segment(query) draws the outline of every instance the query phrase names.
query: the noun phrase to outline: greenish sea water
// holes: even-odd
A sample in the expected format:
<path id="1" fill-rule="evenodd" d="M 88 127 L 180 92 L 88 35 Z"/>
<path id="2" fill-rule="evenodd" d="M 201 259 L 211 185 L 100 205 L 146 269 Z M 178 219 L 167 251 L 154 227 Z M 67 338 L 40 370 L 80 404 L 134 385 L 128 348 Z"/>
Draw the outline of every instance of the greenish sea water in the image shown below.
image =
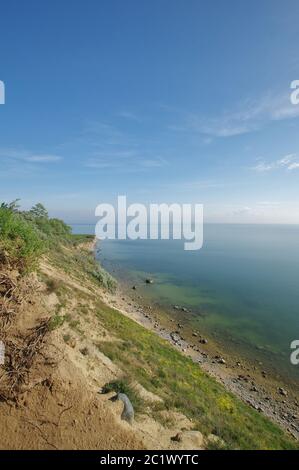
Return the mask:
<path id="1" fill-rule="evenodd" d="M 299 339 L 299 226 L 267 225 L 213 225 L 206 224 L 204 230 L 204 247 L 198 251 L 184 251 L 182 241 L 141 240 L 109 241 L 101 242 L 101 252 L 99 256 L 103 265 L 117 277 L 124 278 L 131 283 L 138 284 L 143 293 L 166 308 L 176 305 L 183 306 L 190 310 L 193 322 L 198 324 L 200 328 L 208 333 L 217 333 L 220 337 L 232 339 L 239 347 L 253 352 L 264 352 L 270 361 L 273 361 L 299 379 L 299 366 L 290 365 L 290 344 L 292 340 Z M 143 280 L 148 277 L 154 278 L 154 283 L 146 287 Z"/>

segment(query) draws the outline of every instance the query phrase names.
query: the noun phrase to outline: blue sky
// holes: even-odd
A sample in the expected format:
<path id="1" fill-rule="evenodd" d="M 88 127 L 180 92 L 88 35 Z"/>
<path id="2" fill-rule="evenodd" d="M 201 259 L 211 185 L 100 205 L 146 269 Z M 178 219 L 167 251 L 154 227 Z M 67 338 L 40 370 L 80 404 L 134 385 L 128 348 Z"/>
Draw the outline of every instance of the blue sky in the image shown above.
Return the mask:
<path id="1" fill-rule="evenodd" d="M 299 223 L 299 107 L 290 103 L 290 83 L 299 77 L 299 3 L 295 0 L 225 0 L 77 0 L 25 1 L 10 0 L 1 4 L 0 29 L 0 78 L 6 85 L 6 104 L 0 106 L 0 200 L 10 200 L 19 197 L 26 208 L 38 201 L 43 202 L 53 215 L 62 217 L 69 222 L 85 222 L 92 220 L 95 207 L 100 202 L 114 202 L 118 194 L 126 194 L 130 202 L 195 202 L 204 204 L 206 221 Z"/>

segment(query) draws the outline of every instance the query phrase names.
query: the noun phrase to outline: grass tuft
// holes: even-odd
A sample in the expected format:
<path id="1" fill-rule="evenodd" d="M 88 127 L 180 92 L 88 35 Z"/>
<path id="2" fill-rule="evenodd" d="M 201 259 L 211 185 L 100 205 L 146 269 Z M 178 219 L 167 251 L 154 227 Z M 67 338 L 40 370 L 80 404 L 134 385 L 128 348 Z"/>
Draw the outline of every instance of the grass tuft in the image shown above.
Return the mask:
<path id="1" fill-rule="evenodd" d="M 128 377 L 123 377 L 122 379 L 113 381 L 106 384 L 104 386 L 102 389 L 102 393 L 108 393 L 113 392 L 126 394 L 130 400 L 136 413 L 144 411 L 145 406 L 144 402 L 132 385 L 132 380 Z"/>
<path id="2" fill-rule="evenodd" d="M 298 448 L 295 441 L 272 422 L 230 393 L 220 384 L 206 373 L 189 358 L 185 357 L 167 342 L 154 333 L 147 330 L 115 310 L 98 301 L 98 309 L 97 314 L 102 325 L 122 341 L 103 342 L 98 345 L 99 349 L 128 374 L 131 380 L 137 381 L 148 390 L 160 396 L 164 401 L 166 409 L 180 411 L 193 421 L 196 429 L 200 430 L 204 435 L 214 434 L 223 440 L 227 448 L 234 449 L 293 449 Z"/>

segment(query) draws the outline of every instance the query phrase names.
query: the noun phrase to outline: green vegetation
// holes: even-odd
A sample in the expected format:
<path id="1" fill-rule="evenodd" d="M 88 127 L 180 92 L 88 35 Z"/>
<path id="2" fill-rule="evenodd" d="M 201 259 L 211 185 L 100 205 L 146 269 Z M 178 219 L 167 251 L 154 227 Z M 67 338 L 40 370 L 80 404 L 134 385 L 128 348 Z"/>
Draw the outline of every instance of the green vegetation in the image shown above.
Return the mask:
<path id="1" fill-rule="evenodd" d="M 75 237 L 75 245 L 71 239 L 71 246 L 74 247 L 83 244 L 80 250 L 66 250 L 64 245 L 59 245 L 55 247 L 55 249 L 50 252 L 51 260 L 58 269 L 62 269 L 63 271 L 79 281 L 82 281 L 82 275 L 87 279 L 87 278 L 97 286 L 101 285 L 101 286 L 110 291 L 113 291 L 116 287 L 116 282 L 114 278 L 100 266 L 99 262 L 95 260 L 93 252 L 89 249 L 84 249 L 84 243 L 92 241 L 89 236 L 84 238 L 80 236 L 81 243 L 77 243 L 79 238 Z"/>
<path id="2" fill-rule="evenodd" d="M 257 412 L 225 390 L 223 386 L 205 373 L 190 359 L 184 356 L 158 336 L 125 317 L 117 311 L 99 302 L 98 307 L 98 318 L 108 331 L 119 337 L 123 341 L 103 342 L 98 345 L 99 349 L 126 372 L 131 380 L 136 380 L 147 389 L 163 398 L 166 408 L 178 410 L 193 420 L 196 428 L 206 435 L 212 433 L 222 438 L 229 449 L 290 449 L 297 448 L 294 440 L 261 414 Z"/>
<path id="3" fill-rule="evenodd" d="M 46 210 L 42 204 L 38 204 L 29 211 L 20 211 L 17 200 L 8 204 L 3 202 L 0 207 L 0 255 L 3 262 L 6 260 L 22 272 L 26 272 L 35 268 L 39 259 L 42 254 L 47 252 L 51 247 L 56 246 L 61 243 L 71 243 L 71 229 L 61 220 L 49 218 Z"/>
<path id="4" fill-rule="evenodd" d="M 199 366 L 183 355 L 157 335 L 149 331 L 98 300 L 98 292 L 95 287 L 93 302 L 96 302 L 99 321 L 112 336 L 117 337 L 122 341 L 104 341 L 98 344 L 99 349 L 121 368 L 127 374 L 123 380 L 107 384 L 105 391 L 121 391 L 127 394 L 138 411 L 142 404 L 131 384 L 137 381 L 148 390 L 160 396 L 164 401 L 163 408 L 181 411 L 194 422 L 195 427 L 205 435 L 214 434 L 223 440 L 228 449 L 297 449 L 296 442 L 273 423 L 225 390 L 225 388 L 201 370 Z M 116 283 L 98 264 L 90 250 L 76 247 L 92 240 L 91 236 L 73 236 L 69 227 L 60 220 L 49 218 L 46 209 L 39 203 L 29 211 L 20 211 L 17 201 L 0 205 L 0 263 L 19 270 L 24 273 L 36 268 L 42 255 L 48 256 L 52 264 L 82 283 L 87 279 L 91 287 L 100 285 L 108 289 L 113 289 Z M 52 330 L 58 328 L 66 321 L 71 329 L 80 332 L 80 320 L 61 313 L 66 297 L 79 295 L 75 288 L 67 287 L 63 284 L 50 279 L 45 279 L 48 292 L 55 292 L 59 297 L 60 305 L 51 320 L 50 326 Z M 93 293 L 80 291 L 80 302 L 86 297 L 88 302 Z M 157 414 L 161 409 L 161 403 L 152 406 Z M 86 311 L 79 305 L 80 312 L 85 315 Z M 68 341 L 70 336 L 65 334 L 64 340 Z"/>
<path id="5" fill-rule="evenodd" d="M 0 209 L 0 259 L 2 263 L 10 262 L 9 264 L 17 267 L 22 272 L 34 269 L 38 260 L 44 249 L 42 240 L 35 225 L 29 222 L 20 214 L 8 208 L 1 206 Z"/>
<path id="6" fill-rule="evenodd" d="M 50 320 L 49 327 L 51 331 L 52 331 L 62 326 L 65 320 L 65 317 L 58 314 L 55 314 Z"/>
<path id="7" fill-rule="evenodd" d="M 91 242 L 93 241 L 94 237 L 93 235 L 85 234 L 73 234 L 72 237 L 72 241 L 74 246 L 77 246 L 84 243 Z"/>
<path id="8" fill-rule="evenodd" d="M 144 401 L 141 399 L 139 394 L 135 390 L 129 377 L 125 377 L 120 380 L 113 381 L 105 385 L 102 389 L 102 393 L 106 394 L 110 392 L 121 393 L 126 394 L 130 400 L 133 406 L 136 413 L 140 411 L 144 411 Z"/>
<path id="9" fill-rule="evenodd" d="M 97 266 L 95 270 L 90 272 L 94 279 L 109 291 L 114 291 L 114 290 L 116 286 L 116 281 L 106 271 L 98 266 Z"/>
<path id="10" fill-rule="evenodd" d="M 36 268 L 39 260 L 43 254 L 50 256 L 56 266 L 73 275 L 77 275 L 78 279 L 82 278 L 82 271 L 97 285 L 101 285 L 108 290 L 115 290 L 116 284 L 114 279 L 100 267 L 99 263 L 95 260 L 93 254 L 86 250 L 71 251 L 66 248 L 75 248 L 82 244 L 94 241 L 94 235 L 72 235 L 70 227 L 61 220 L 54 218 L 49 218 L 48 213 L 44 206 L 39 203 L 34 206 L 28 211 L 21 211 L 17 200 L 10 203 L 1 203 L 0 208 L 0 260 L 3 264 L 5 260 L 22 272 L 27 272 Z M 48 279 L 47 283 L 49 292 L 54 292 L 60 286 Z"/>

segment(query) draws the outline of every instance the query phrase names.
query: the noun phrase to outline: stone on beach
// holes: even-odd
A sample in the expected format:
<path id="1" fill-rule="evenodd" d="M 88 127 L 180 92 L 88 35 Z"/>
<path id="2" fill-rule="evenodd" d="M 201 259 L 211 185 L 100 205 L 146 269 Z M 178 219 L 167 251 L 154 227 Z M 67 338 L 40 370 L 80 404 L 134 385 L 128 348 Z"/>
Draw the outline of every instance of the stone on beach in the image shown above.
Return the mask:
<path id="1" fill-rule="evenodd" d="M 208 344 L 208 340 L 204 338 L 202 338 L 198 341 L 202 344 Z"/>

